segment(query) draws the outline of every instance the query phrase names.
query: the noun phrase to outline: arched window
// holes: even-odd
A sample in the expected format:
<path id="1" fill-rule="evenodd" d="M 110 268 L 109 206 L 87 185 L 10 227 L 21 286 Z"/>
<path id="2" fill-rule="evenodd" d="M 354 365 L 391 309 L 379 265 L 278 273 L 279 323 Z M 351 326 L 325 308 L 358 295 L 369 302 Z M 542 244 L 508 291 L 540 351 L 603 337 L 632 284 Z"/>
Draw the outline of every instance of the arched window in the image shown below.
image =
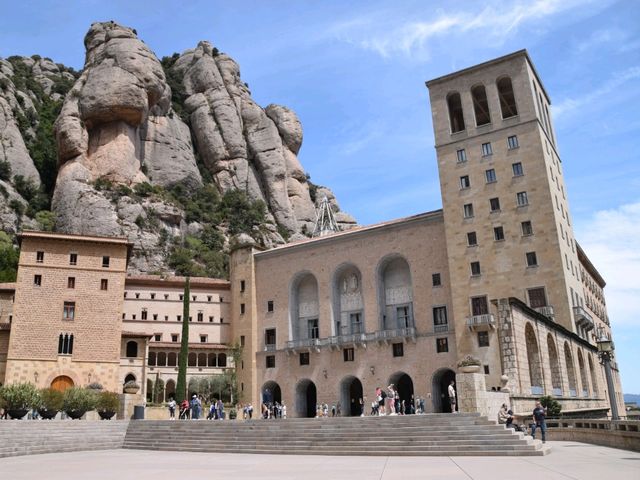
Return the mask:
<path id="1" fill-rule="evenodd" d="M 462 106 L 460 94 L 457 92 L 453 92 L 455 93 L 450 93 L 447 97 L 447 102 L 449 113 L 451 133 L 459 132 L 465 130 L 465 126 Z"/>
<path id="2" fill-rule="evenodd" d="M 170 352 L 167 356 L 167 366 L 177 366 L 177 354 L 174 352 Z"/>
<path id="3" fill-rule="evenodd" d="M 167 362 L 167 356 L 165 352 L 159 352 L 157 355 L 157 366 L 165 366 L 167 365 L 166 360 Z"/>
<path id="4" fill-rule="evenodd" d="M 189 353 L 188 358 L 188 365 L 189 367 L 193 367 L 197 366 L 197 355 L 194 353 Z"/>
<path id="5" fill-rule="evenodd" d="M 502 77 L 497 82 L 497 86 L 501 110 L 503 120 L 504 119 L 518 115 L 518 112 L 511 80 L 509 77 Z"/>
<path id="6" fill-rule="evenodd" d="M 202 353 L 198 354 L 198 366 L 201 367 L 206 367 L 207 365 L 207 356 L 205 353 Z"/>
<path id="7" fill-rule="evenodd" d="M 389 330 L 409 328 L 414 327 L 413 316 L 413 300 L 411 275 L 409 265 L 404 258 L 397 256 L 384 260 L 381 264 L 379 270 L 379 286 L 381 305 L 381 311 L 383 316 L 381 324 L 384 330 Z"/>
<path id="8" fill-rule="evenodd" d="M 71 355 L 73 352 L 73 334 L 69 335 L 70 334 L 60 334 L 59 337 L 58 350 L 58 354 Z"/>
<path id="9" fill-rule="evenodd" d="M 175 380 L 171 379 L 166 382 L 165 391 L 165 397 L 166 399 L 175 398 L 175 393 L 176 385 Z"/>
<path id="10" fill-rule="evenodd" d="M 218 367 L 226 367 L 227 365 L 227 355 L 224 353 L 220 353 L 218 356 Z"/>
<path id="11" fill-rule="evenodd" d="M 347 264 L 338 268 L 333 277 L 333 301 L 335 324 L 335 335 L 344 335 L 362 333 L 364 332 L 364 305 L 361 285 L 362 281 L 360 272 L 356 266 Z"/>
<path id="12" fill-rule="evenodd" d="M 136 379 L 135 375 L 130 373 L 125 377 L 124 382 L 125 383 L 132 381 L 135 382 L 136 380 Z"/>
<path id="13" fill-rule="evenodd" d="M 525 337 L 530 379 L 531 390 L 531 394 L 535 395 L 543 393 L 542 368 L 541 369 L 540 354 L 537 339 L 532 325 L 528 323 L 525 328 Z"/>
<path id="14" fill-rule="evenodd" d="M 597 379 L 593 363 L 591 355 L 588 355 L 588 361 L 591 378 L 593 395 L 597 396 L 599 392 Z"/>
<path id="15" fill-rule="evenodd" d="M 488 124 L 491 122 L 488 102 L 485 87 L 482 85 L 477 85 L 472 87 L 471 91 L 473 102 L 476 124 L 478 126 Z"/>
<path id="16" fill-rule="evenodd" d="M 126 357 L 133 358 L 137 357 L 138 353 L 138 343 L 135 341 L 128 341 L 126 345 Z"/>
<path id="17" fill-rule="evenodd" d="M 561 373 L 558 355 L 556 345 L 553 336 L 550 334 L 548 334 L 547 339 L 548 352 L 551 371 L 551 379 L 553 394 L 557 396 L 562 396 L 562 388 Z"/>
<path id="18" fill-rule="evenodd" d="M 208 366 L 211 367 L 216 367 L 217 365 L 217 357 L 215 353 L 210 353 L 208 356 Z"/>
<path id="19" fill-rule="evenodd" d="M 156 366 L 156 353 L 154 352 L 149 352 L 148 361 L 148 365 L 151 366 Z"/>
<path id="20" fill-rule="evenodd" d="M 580 372 L 581 384 L 581 394 L 584 398 L 589 396 L 589 388 L 587 372 L 586 371 L 582 353 L 580 349 L 578 349 L 578 364 Z"/>
<path id="21" fill-rule="evenodd" d="M 577 389 L 576 380 L 575 369 L 572 358 L 572 354 L 568 343 L 565 341 L 564 348 L 565 360 L 568 380 L 569 390 L 569 394 L 572 398 L 577 396 Z"/>
<path id="22" fill-rule="evenodd" d="M 310 273 L 305 273 L 298 276 L 294 281 L 292 285 L 291 317 L 292 321 L 291 329 L 294 340 L 307 340 L 319 338 L 319 305 L 318 286 L 317 281 L 314 275 Z"/>

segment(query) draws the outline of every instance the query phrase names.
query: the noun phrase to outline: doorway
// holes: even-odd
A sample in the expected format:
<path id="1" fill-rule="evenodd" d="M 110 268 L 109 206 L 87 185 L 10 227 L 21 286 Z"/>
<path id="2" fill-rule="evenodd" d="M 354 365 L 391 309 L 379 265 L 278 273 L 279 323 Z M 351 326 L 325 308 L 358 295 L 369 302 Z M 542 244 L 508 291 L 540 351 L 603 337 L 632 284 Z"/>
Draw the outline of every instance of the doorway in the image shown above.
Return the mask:
<path id="1" fill-rule="evenodd" d="M 439 369 L 433 376 L 432 383 L 432 397 L 434 412 L 437 413 L 451 413 L 451 407 L 448 395 L 448 387 L 451 381 L 455 381 L 455 373 L 452 369 Z"/>
<path id="2" fill-rule="evenodd" d="M 341 383 L 341 411 L 344 416 L 360 416 L 362 412 L 362 408 L 360 402 L 363 398 L 363 389 L 361 381 L 357 378 L 353 376 L 348 376 L 343 379 Z"/>
<path id="3" fill-rule="evenodd" d="M 315 384 L 310 379 L 304 379 L 299 382 L 296 388 L 296 411 L 298 416 L 312 418 L 316 416 L 317 392 Z"/>

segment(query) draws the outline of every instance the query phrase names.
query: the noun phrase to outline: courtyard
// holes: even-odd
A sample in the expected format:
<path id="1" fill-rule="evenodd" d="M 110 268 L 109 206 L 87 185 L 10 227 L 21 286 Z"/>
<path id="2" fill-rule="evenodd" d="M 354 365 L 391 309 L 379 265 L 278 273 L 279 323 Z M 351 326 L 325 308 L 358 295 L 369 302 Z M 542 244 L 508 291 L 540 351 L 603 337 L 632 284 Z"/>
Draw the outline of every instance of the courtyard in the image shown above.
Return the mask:
<path id="1" fill-rule="evenodd" d="M 89 478 L 93 480 L 155 480 L 159 478 L 212 478 L 278 480 L 303 478 L 307 480 L 372 479 L 461 479 L 470 480 L 498 479 L 539 480 L 572 479 L 577 480 L 602 479 L 615 474 L 616 480 L 640 479 L 640 453 L 574 442 L 559 442 L 550 442 L 553 451 L 545 457 L 335 457 L 296 455 L 260 455 L 122 450 L 65 453 L 15 457 L 0 459 L 0 477 L 13 480 L 39 479 L 56 480 L 77 480 Z"/>

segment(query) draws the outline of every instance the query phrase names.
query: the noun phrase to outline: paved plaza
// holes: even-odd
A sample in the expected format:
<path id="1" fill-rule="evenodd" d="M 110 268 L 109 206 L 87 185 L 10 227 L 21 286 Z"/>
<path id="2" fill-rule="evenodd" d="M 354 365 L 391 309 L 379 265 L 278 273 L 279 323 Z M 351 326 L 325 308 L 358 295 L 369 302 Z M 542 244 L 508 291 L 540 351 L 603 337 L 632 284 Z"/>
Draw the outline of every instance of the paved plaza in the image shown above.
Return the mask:
<path id="1" fill-rule="evenodd" d="M 453 479 L 494 480 L 498 479 L 537 480 L 573 479 L 578 480 L 613 478 L 617 480 L 640 479 L 640 453 L 572 442 L 550 442 L 553 448 L 552 453 L 544 457 L 330 457 L 322 456 L 221 454 L 119 450 L 38 455 L 0 459 L 0 478 L 15 480 L 37 479 L 56 480 L 156 480 L 160 478 L 222 478 L 232 480 L 254 479 L 267 480 L 303 479 L 340 480 Z"/>

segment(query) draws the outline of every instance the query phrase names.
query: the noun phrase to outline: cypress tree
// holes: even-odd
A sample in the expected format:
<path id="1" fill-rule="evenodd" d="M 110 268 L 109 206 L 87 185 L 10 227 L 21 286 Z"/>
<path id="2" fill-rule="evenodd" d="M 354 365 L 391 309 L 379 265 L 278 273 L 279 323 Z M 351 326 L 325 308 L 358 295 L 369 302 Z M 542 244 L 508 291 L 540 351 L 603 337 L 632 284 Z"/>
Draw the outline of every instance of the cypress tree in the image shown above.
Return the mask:
<path id="1" fill-rule="evenodd" d="M 179 354 L 177 386 L 176 387 L 176 401 L 179 403 L 186 399 L 187 399 L 186 384 L 186 375 L 188 359 L 189 322 L 189 310 L 190 288 L 190 280 L 187 275 L 185 282 L 183 297 L 183 305 L 181 349 Z"/>

